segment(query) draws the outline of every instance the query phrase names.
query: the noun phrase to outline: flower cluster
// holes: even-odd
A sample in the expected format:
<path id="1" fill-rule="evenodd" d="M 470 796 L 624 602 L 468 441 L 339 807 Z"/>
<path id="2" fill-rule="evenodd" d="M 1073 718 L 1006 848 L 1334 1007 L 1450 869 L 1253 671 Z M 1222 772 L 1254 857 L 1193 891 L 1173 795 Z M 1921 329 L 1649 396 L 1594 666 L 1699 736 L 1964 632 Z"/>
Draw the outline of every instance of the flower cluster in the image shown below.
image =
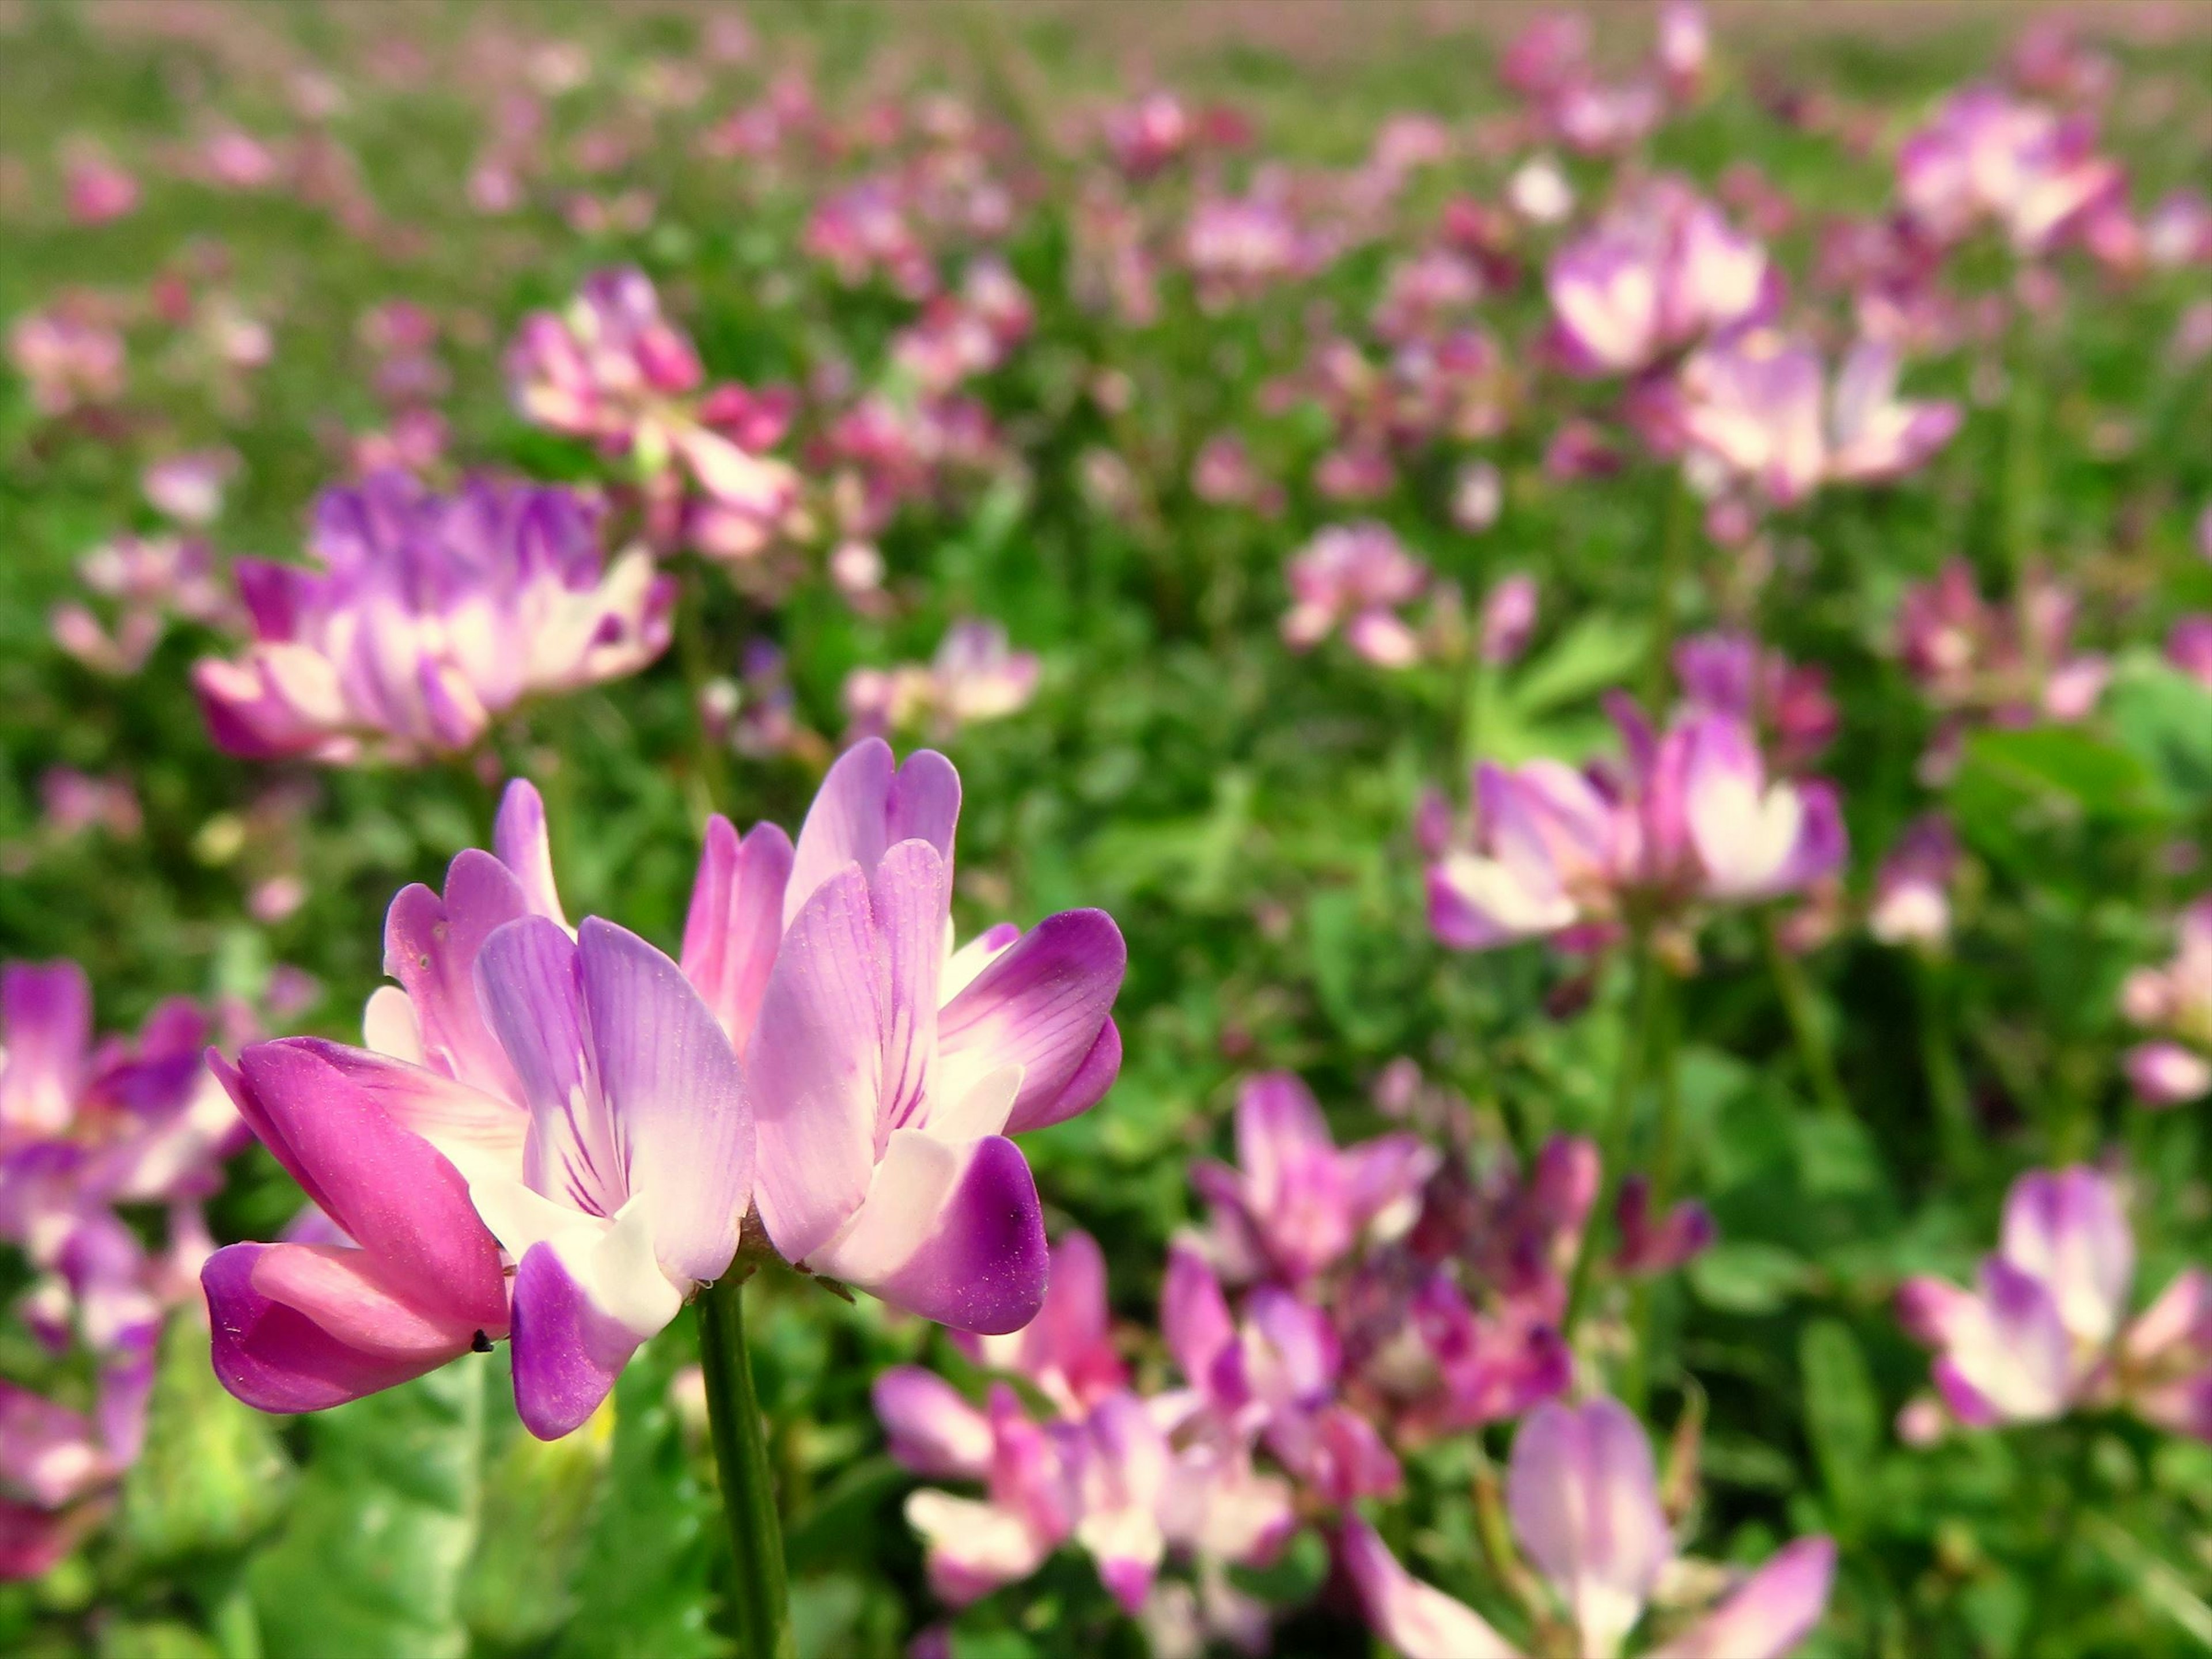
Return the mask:
<path id="1" fill-rule="evenodd" d="M 1005 923 L 952 950 L 951 872 L 960 783 L 949 762 L 924 750 L 898 767 L 880 740 L 856 745 L 832 769 L 795 844 L 778 828 L 710 821 L 678 961 L 608 921 L 589 916 L 569 929 L 555 886 L 541 802 L 526 783 L 509 787 L 489 852 L 464 851 L 439 892 L 411 886 L 394 898 L 385 930 L 390 986 L 370 999 L 361 1048 L 301 1037 L 256 1045 L 216 1069 L 241 1114 L 336 1230 L 336 1241 L 233 1244 L 205 1270 L 219 1376 L 241 1399 L 270 1411 L 316 1410 L 413 1377 L 495 1340 L 512 1337 L 517 1409 L 532 1433 L 556 1438 L 592 1414 L 637 1346 L 667 1324 L 696 1288 L 732 1270 L 744 1220 L 786 1261 L 966 1330 L 1010 1332 L 1037 1313 L 1048 1276 L 1041 1211 L 1025 1159 L 1008 1136 L 1085 1111 L 1114 1081 L 1121 1046 L 1109 1012 L 1123 971 L 1122 940 L 1103 912 L 1061 912 L 1026 932 Z"/>
<path id="2" fill-rule="evenodd" d="M 2212 1094 L 2212 894 L 2186 906 L 2177 921 L 2175 954 L 2161 969 L 2141 968 L 2130 974 L 2121 988 L 2120 1010 L 2131 1024 L 2154 1035 L 2129 1051 L 2124 1063 L 2138 1097 L 2150 1106 L 2163 1107 L 2185 1103 Z"/>
<path id="3" fill-rule="evenodd" d="M 2136 1246 L 2116 1182 L 2094 1169 L 2075 1166 L 2056 1171 L 2031 1171 L 2016 1181 L 2006 1199 L 1998 1250 L 1983 1259 L 1972 1291 L 1925 1276 L 1909 1280 L 1899 1291 L 1899 1316 L 1911 1335 L 1938 1352 L 1932 1372 L 1940 1399 L 1909 1405 L 1900 1430 L 1916 1439 L 1942 1432 L 1946 1419 L 1969 1428 L 2053 1420 L 2074 1411 L 2123 1406 L 2160 1427 L 2212 1440 L 2212 1279 L 2196 1267 L 2183 1271 L 2141 1314 L 2129 1317 Z"/>
<path id="4" fill-rule="evenodd" d="M 473 749 L 495 720 L 527 696 L 586 686 L 635 672 L 659 654 L 669 641 L 674 585 L 638 550 L 605 563 L 594 504 L 570 489 L 475 479 L 453 495 L 435 495 L 405 473 L 386 472 L 319 498 L 311 533 L 312 568 L 243 560 L 236 570 L 254 641 L 240 659 L 202 660 L 194 680 L 211 732 L 225 749 L 260 758 L 297 756 L 343 764 L 369 752 L 407 759 Z"/>
<path id="5" fill-rule="evenodd" d="M 74 962 L 0 967 L 0 1239 L 21 1250 L 33 1275 L 17 1310 L 32 1338 L 58 1363 L 83 1355 L 93 1376 L 89 1409 L 0 1382 L 0 1578 L 34 1577 L 50 1569 L 98 1519 L 118 1480 L 140 1455 L 161 1324 L 169 1309 L 196 1304 L 195 1278 L 212 1247 L 202 1205 L 221 1186 L 222 1161 L 242 1146 L 246 1131 L 201 1058 L 216 1022 L 181 998 L 158 1006 L 136 1038 L 94 1041 L 89 985 Z M 161 1206 L 163 1243 L 152 1249 L 121 1210 Z"/>

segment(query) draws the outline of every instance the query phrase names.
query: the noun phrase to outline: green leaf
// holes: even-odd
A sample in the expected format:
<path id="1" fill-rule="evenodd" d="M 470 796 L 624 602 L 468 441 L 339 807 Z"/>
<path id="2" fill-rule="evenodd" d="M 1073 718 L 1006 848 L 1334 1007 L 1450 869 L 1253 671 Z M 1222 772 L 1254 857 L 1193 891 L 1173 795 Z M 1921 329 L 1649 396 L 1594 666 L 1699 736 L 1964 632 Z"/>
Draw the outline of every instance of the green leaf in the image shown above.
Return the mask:
<path id="1" fill-rule="evenodd" d="M 2212 793 L 2212 690 L 2159 661 L 2140 659 L 2124 664 L 2106 698 L 2105 712 L 2123 744 L 2175 795 L 2199 799 Z"/>
<path id="2" fill-rule="evenodd" d="M 1650 640 L 1648 628 L 1620 616 L 1596 611 L 1580 619 L 1516 678 L 1506 691 L 1504 702 L 1521 721 L 1620 684 L 1644 660 Z"/>
<path id="3" fill-rule="evenodd" d="M 567 1622 L 575 1606 L 571 1585 L 582 1554 L 587 1521 L 609 1455 L 612 1423 L 598 1414 L 575 1432 L 556 1442 L 541 1442 L 514 1424 L 493 1452 L 484 1474 L 479 1535 L 461 1588 L 461 1608 L 467 1626 L 480 1640 L 506 1649 L 528 1646 L 552 1637 Z M 503 1375 L 487 1377 L 487 1394 L 503 1395 L 510 1385 Z"/>
<path id="4" fill-rule="evenodd" d="M 1263 1568 L 1231 1566 L 1229 1576 L 1237 1587 L 1264 1601 L 1283 1607 L 1303 1605 L 1317 1595 L 1328 1576 L 1329 1563 L 1328 1548 L 1316 1532 L 1307 1528 L 1294 1534 L 1289 1545 L 1273 1562 Z"/>
<path id="5" fill-rule="evenodd" d="M 176 1622 L 117 1622 L 102 1626 L 97 1650 L 100 1659 L 219 1659 L 216 1649 L 190 1626 Z"/>
<path id="6" fill-rule="evenodd" d="M 1760 1314 L 1776 1311 L 1806 1283 L 1810 1269 L 1800 1257 L 1777 1246 L 1752 1241 L 1723 1242 L 1694 1259 L 1687 1270 L 1692 1287 L 1702 1302 L 1722 1310 L 1741 1314 Z"/>
<path id="7" fill-rule="evenodd" d="M 635 1356 L 617 1384 L 611 1458 L 574 1584 L 577 1607 L 556 1651 L 576 1659 L 697 1659 L 725 1650 L 709 1624 L 713 1565 L 725 1542 L 712 1497 L 702 1480 L 668 1398 L 677 1349 L 665 1334 Z"/>
<path id="8" fill-rule="evenodd" d="M 2080 727 L 2051 726 L 2021 730 L 1982 730 L 1972 734 L 1953 789 L 1954 811 L 1969 824 L 1982 814 L 2008 819 L 2026 805 L 2040 805 L 2100 821 L 2133 821 L 2162 816 L 2167 805 L 2151 771 L 2136 754 L 2106 742 Z"/>
<path id="9" fill-rule="evenodd" d="M 1882 1441 L 1881 1405 L 1860 1346 L 1849 1328 L 1833 1318 L 1821 1318 L 1807 1325 L 1800 1334 L 1799 1351 L 1808 1434 L 1840 1522 L 1853 1526 L 1865 1515 L 1869 1481 Z"/>
<path id="10" fill-rule="evenodd" d="M 320 1414 L 307 1422 L 310 1454 L 295 1501 L 276 1541 L 252 1565 L 250 1581 L 269 1654 L 344 1654 L 348 1659 L 459 1659 L 469 1644 L 459 1607 L 459 1582 L 477 1534 L 483 1389 L 479 1371 L 465 1360 L 407 1384 Z"/>
<path id="11" fill-rule="evenodd" d="M 194 1318 L 172 1319 L 163 1339 L 149 1416 L 148 1441 L 124 1484 L 118 1529 L 127 1548 L 146 1563 L 163 1563 L 193 1555 L 234 1550 L 244 1546 L 274 1519 L 289 1497 L 294 1471 L 281 1449 L 271 1419 L 235 1401 L 218 1382 L 212 1369 L 209 1334 Z"/>

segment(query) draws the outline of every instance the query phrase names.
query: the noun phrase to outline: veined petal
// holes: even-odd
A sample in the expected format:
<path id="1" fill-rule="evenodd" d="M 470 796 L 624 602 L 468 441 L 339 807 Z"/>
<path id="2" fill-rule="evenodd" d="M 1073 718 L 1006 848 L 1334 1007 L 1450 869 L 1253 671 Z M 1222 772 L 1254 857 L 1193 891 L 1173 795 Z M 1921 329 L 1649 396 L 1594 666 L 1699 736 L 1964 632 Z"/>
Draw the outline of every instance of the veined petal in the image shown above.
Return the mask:
<path id="1" fill-rule="evenodd" d="M 557 923 L 535 914 L 503 926 L 485 940 L 475 964 L 477 993 L 486 1019 L 508 1057 L 532 1121 L 524 1163 L 524 1176 L 532 1188 L 587 1214 L 611 1215 L 628 1198 L 615 1130 L 587 1069 L 578 945 Z"/>
<path id="2" fill-rule="evenodd" d="M 635 1348 L 678 1312 L 682 1299 L 653 1262 L 651 1234 L 640 1212 L 626 1212 L 624 1218 L 592 1237 L 580 1230 L 532 1246 L 523 1258 L 514 1279 L 514 1382 L 518 1413 L 529 1431 L 540 1439 L 557 1439 L 578 1428 L 599 1407 Z"/>
<path id="3" fill-rule="evenodd" d="M 89 1060 L 92 1020 L 90 988 L 82 969 L 75 962 L 63 961 L 44 965 L 10 963 L 0 975 L 0 1127 L 49 1133 L 70 1123 Z"/>
<path id="4" fill-rule="evenodd" d="M 526 780 L 517 779 L 508 783 L 495 819 L 492 844 L 497 858 L 514 874 L 532 912 L 567 926 L 553 873 L 544 808 L 539 792 Z"/>
<path id="5" fill-rule="evenodd" d="M 1013 1109 L 1012 1127 L 1017 1131 L 1060 1121 L 1074 1113 L 1062 1109 L 1070 1085 L 1083 1076 L 1087 1107 L 1104 1091 L 1091 1062 L 1126 970 L 1127 950 L 1119 930 L 1105 912 L 1087 908 L 1050 915 L 991 960 L 944 1009 L 938 1025 L 942 1088 L 949 1094 L 959 1092 L 960 1082 L 1013 1063 L 1024 1067 L 1024 1084 Z"/>
<path id="6" fill-rule="evenodd" d="M 809 1254 L 808 1266 L 866 1289 L 899 1307 L 959 1329 L 990 1334 L 1018 1330 L 1036 1315 L 1043 1299 L 1049 1264 L 1039 1202 L 1028 1164 L 1011 1141 L 993 1136 L 954 1147 L 915 1130 L 892 1133 L 866 1200 L 837 1237 Z"/>
<path id="7" fill-rule="evenodd" d="M 580 923 L 578 940 L 584 1008 L 597 1091 L 604 1098 L 625 1173 L 628 1203 L 649 1203 L 656 1259 L 670 1281 L 709 1282 L 726 1270 L 736 1251 L 740 1220 L 751 1202 L 755 1148 L 754 1121 L 744 1079 L 728 1037 L 674 962 L 634 934 L 593 916 Z"/>
<path id="8" fill-rule="evenodd" d="M 884 1008 L 883 1084 L 875 1133 L 878 1150 L 890 1131 L 901 1127 L 926 1127 L 938 1042 L 938 988 L 950 918 L 950 868 L 938 851 L 926 842 L 908 839 L 886 850 L 873 873 L 869 896 L 889 972 Z"/>
<path id="9" fill-rule="evenodd" d="M 2046 1285 L 2069 1334 L 2079 1342 L 2100 1347 L 2112 1337 L 2125 1315 L 2135 1263 L 2134 1239 L 2112 1186 L 2103 1176 L 2085 1165 L 2054 1171 L 2031 1170 L 2014 1182 L 2004 1206 L 2001 1249 L 2006 1261 Z"/>
<path id="10" fill-rule="evenodd" d="M 1408 1659 L 1521 1659 L 1516 1650 L 1472 1608 L 1408 1575 L 1368 1524 L 1353 1514 L 1346 1519 L 1340 1535 L 1340 1556 L 1358 1591 L 1371 1627 Z"/>
<path id="11" fill-rule="evenodd" d="M 1516 1537 L 1540 1571 L 1564 1595 L 1592 1659 L 1609 1659 L 1639 1617 L 1658 1575 L 1674 1553 L 1660 1504 L 1650 1445 L 1641 1425 L 1617 1402 L 1600 1397 L 1577 1409 L 1547 1401 L 1528 1417 L 1516 1439 L 1507 1479 L 1507 1501 Z"/>
<path id="12" fill-rule="evenodd" d="M 883 1062 L 879 997 L 884 975 L 864 873 L 852 866 L 826 881 L 804 906 L 785 937 L 763 999 L 761 1017 L 748 1056 L 749 1083 L 755 1106 L 758 1162 L 754 1200 L 772 1242 L 787 1261 L 803 1261 L 842 1227 L 866 1197 L 872 1176 Z"/>
<path id="13" fill-rule="evenodd" d="M 1809 1537 L 1785 1546 L 1697 1625 L 1650 1655 L 1648 1659 L 1784 1659 L 1817 1625 L 1826 1608 L 1832 1587 L 1836 1558 L 1835 1545 L 1826 1537 Z"/>
<path id="14" fill-rule="evenodd" d="M 847 865 L 855 863 L 871 873 L 888 848 L 902 840 L 921 839 L 935 847 L 950 869 L 961 792 L 957 771 L 943 756 L 929 750 L 916 751 L 900 768 L 887 742 L 872 737 L 854 745 L 830 768 L 801 828 L 784 904 L 787 928 L 817 888 Z"/>
<path id="15" fill-rule="evenodd" d="M 751 1036 L 783 930 L 784 897 L 792 870 L 793 845 L 780 826 L 761 823 L 740 840 L 729 820 L 717 814 L 710 818 L 684 930 L 679 963 L 742 1056 Z"/>

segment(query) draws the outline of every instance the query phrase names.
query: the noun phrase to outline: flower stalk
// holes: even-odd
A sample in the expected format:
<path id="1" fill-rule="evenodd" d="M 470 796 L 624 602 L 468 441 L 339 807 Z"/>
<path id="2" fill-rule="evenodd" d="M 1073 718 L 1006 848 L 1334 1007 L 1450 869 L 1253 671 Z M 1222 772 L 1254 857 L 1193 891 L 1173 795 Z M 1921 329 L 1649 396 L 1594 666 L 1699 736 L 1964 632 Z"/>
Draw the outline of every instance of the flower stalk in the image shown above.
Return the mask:
<path id="1" fill-rule="evenodd" d="M 747 1273 L 734 1271 L 702 1291 L 696 1301 L 702 1364 L 710 1429 L 729 1532 L 734 1571 L 732 1595 L 740 1651 L 751 1659 L 794 1659 L 796 1650 L 789 1617 L 784 1546 L 762 1413 L 755 1390 L 744 1334 L 741 1289 Z"/>

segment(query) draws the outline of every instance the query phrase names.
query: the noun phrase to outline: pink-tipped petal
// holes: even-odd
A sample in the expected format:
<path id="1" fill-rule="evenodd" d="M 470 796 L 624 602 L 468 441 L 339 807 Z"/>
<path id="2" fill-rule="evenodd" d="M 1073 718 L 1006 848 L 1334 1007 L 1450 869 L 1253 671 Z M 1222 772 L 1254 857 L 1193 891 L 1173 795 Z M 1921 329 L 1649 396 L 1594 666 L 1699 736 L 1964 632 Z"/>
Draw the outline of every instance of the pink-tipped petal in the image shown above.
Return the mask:
<path id="1" fill-rule="evenodd" d="M 353 1048 L 317 1038 L 294 1040 L 368 1092 L 395 1124 L 422 1137 L 471 1181 L 492 1172 L 520 1180 L 530 1115 L 515 1103 L 489 1095 L 439 1073 L 374 1051 Z"/>
<path id="2" fill-rule="evenodd" d="M 531 1187 L 588 1214 L 611 1215 L 626 1199 L 619 1144 L 602 1097 L 588 1085 L 577 945 L 557 923 L 535 914 L 505 925 L 483 942 L 475 966 L 478 995 L 487 1022 L 507 1056 L 532 1119 L 523 1170 Z"/>
<path id="3" fill-rule="evenodd" d="M 886 849 L 903 839 L 928 841 L 951 866 L 960 796 L 958 775 L 949 761 L 933 750 L 917 751 L 900 768 L 887 742 L 872 737 L 854 745 L 830 768 L 801 828 L 783 908 L 787 927 L 817 887 L 849 863 L 872 872 Z"/>
<path id="4" fill-rule="evenodd" d="M 959 1146 L 948 1146 L 915 1130 L 894 1131 L 866 1200 L 843 1235 L 811 1255 L 808 1266 L 869 1290 L 890 1304 L 961 1330 L 993 1334 L 1016 1331 L 1033 1319 L 1043 1302 L 1049 1257 L 1034 1180 L 1018 1147 L 1002 1137 L 989 1137 Z"/>
<path id="5" fill-rule="evenodd" d="M 1050 915 L 992 960 L 943 1010 L 939 1029 L 944 1068 L 953 1079 L 971 1079 L 1012 1063 L 1024 1068 L 1009 1127 L 1016 1132 L 1063 1120 L 1094 1103 L 1113 1080 L 1099 1048 L 1126 969 L 1127 950 L 1119 930 L 1104 912 L 1089 908 Z M 960 1082 L 946 1082 L 948 1095 L 962 1092 Z M 1111 1054 L 1118 1060 L 1118 1033 Z"/>
<path id="6" fill-rule="evenodd" d="M 514 1097 L 516 1092 L 513 1071 L 480 1014 L 473 976 L 476 955 L 492 931 L 531 912 L 522 885 L 503 863 L 481 850 L 466 849 L 456 857 L 448 871 L 443 898 L 419 884 L 408 886 L 392 899 L 386 925 L 385 970 L 406 990 L 418 1021 L 425 1063 L 494 1095 Z"/>

